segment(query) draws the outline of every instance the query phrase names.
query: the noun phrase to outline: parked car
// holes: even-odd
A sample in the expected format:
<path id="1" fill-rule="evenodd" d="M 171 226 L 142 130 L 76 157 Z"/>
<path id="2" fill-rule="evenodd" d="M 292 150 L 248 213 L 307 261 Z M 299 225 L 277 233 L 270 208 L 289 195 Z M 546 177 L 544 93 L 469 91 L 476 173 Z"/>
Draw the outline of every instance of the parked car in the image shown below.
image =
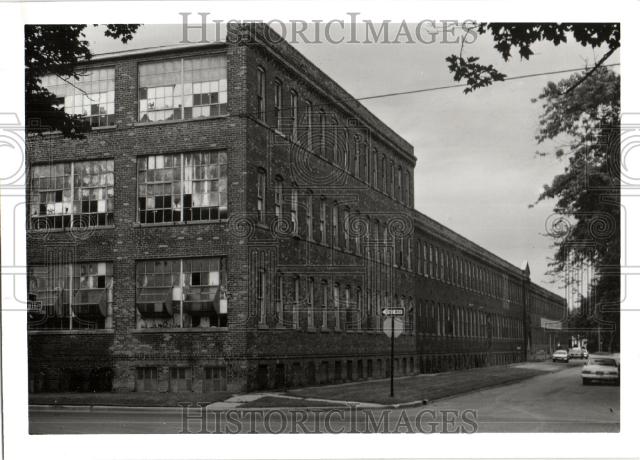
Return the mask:
<path id="1" fill-rule="evenodd" d="M 610 382 L 619 385 L 620 379 L 619 369 L 616 360 L 610 357 L 592 356 L 583 367 L 581 374 L 584 386 L 592 382 Z"/>
<path id="2" fill-rule="evenodd" d="M 554 352 L 552 356 L 552 360 L 553 362 L 560 361 L 568 362 L 569 358 L 567 350 L 561 349 L 559 349 Z"/>
<path id="3" fill-rule="evenodd" d="M 569 355 L 569 359 L 581 359 L 582 357 L 582 350 L 579 348 L 572 348 L 569 352 L 568 357 Z"/>

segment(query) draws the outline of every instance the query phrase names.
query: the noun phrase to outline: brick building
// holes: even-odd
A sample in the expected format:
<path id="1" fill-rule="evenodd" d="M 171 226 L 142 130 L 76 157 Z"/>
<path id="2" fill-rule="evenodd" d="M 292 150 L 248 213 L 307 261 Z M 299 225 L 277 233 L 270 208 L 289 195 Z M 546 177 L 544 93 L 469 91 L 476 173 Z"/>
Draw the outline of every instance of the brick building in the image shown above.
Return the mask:
<path id="1" fill-rule="evenodd" d="M 520 270 L 413 209 L 413 148 L 286 42 L 267 40 L 263 26 L 231 27 L 225 43 L 140 50 L 95 56 L 74 86 L 54 77 L 44 79 L 66 112 L 86 117 L 94 129 L 83 140 L 70 140 L 53 133 L 28 136 L 29 385 L 31 391 L 100 390 L 133 391 L 238 391 L 385 377 L 393 364 L 399 375 L 519 361 L 553 351 L 553 341 L 543 319 L 562 320 L 565 312 L 564 300 L 529 282 L 528 266 Z M 404 332 L 396 341 L 396 362 L 389 362 L 389 340 L 383 332 L 382 310 L 387 306 L 405 307 Z"/>

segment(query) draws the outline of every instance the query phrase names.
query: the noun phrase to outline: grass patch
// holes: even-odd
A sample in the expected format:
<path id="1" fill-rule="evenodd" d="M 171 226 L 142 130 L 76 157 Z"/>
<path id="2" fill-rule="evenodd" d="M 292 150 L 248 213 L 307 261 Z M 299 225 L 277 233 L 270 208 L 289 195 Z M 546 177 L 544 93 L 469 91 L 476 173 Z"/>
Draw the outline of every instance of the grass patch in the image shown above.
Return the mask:
<path id="1" fill-rule="evenodd" d="M 548 372 L 535 369 L 525 369 L 510 367 L 490 367 L 456 371 L 447 373 L 427 375 L 421 375 L 398 379 L 394 381 L 394 398 L 389 397 L 389 379 L 374 381 L 367 381 L 351 384 L 289 390 L 289 394 L 302 397 L 341 400 L 385 404 L 393 404 L 409 402 L 420 400 L 433 400 L 500 385 L 518 382 Z"/>
<path id="2" fill-rule="evenodd" d="M 104 392 L 106 393 L 35 393 L 29 395 L 29 405 L 45 405 L 120 406 L 145 407 L 176 407 L 181 403 L 190 403 L 194 405 L 201 403 L 209 404 L 214 402 L 223 401 L 231 396 L 230 392 L 198 393 L 191 392 L 169 393 L 136 392 L 126 393 Z"/>
<path id="3" fill-rule="evenodd" d="M 345 404 L 322 401 L 312 401 L 300 399 L 296 399 L 279 397 L 266 396 L 256 400 L 245 403 L 239 406 L 241 408 L 261 408 L 284 407 L 303 407 L 307 408 L 316 407 L 345 407 Z"/>

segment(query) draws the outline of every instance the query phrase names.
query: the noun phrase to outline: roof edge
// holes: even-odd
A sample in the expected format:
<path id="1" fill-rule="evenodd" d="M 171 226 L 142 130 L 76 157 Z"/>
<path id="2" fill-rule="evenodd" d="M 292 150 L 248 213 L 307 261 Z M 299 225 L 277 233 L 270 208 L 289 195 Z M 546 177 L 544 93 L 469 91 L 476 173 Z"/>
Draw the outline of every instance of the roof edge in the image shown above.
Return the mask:
<path id="1" fill-rule="evenodd" d="M 169 53 L 182 50 L 196 50 L 210 48 L 223 48 L 229 45 L 224 42 L 208 42 L 206 43 L 194 43 L 174 45 L 166 45 L 154 47 L 149 47 L 118 51 L 93 54 L 90 60 L 81 60 L 82 63 L 89 63 L 134 56 L 160 54 Z"/>

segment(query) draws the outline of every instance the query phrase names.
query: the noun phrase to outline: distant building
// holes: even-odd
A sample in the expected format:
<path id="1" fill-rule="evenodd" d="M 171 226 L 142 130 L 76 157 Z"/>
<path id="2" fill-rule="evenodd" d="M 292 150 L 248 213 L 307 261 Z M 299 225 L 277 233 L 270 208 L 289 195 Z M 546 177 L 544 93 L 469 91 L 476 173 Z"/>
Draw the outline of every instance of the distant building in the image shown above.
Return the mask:
<path id="1" fill-rule="evenodd" d="M 554 330 L 545 328 L 541 319 L 563 320 L 565 300 L 529 282 L 529 270 L 517 268 L 414 210 L 414 149 L 287 43 L 266 41 L 263 26 L 231 27 L 226 43 L 141 50 L 95 56 L 73 86 L 52 76 L 44 82 L 58 97 L 65 111 L 86 117 L 94 129 L 84 140 L 68 140 L 55 133 L 28 136 L 29 379 L 31 391 L 240 391 L 385 377 L 393 364 L 400 375 L 521 361 L 554 351 Z M 389 305 L 405 307 L 404 332 L 396 341 L 396 363 L 389 362 L 389 340 L 382 331 L 382 310 Z"/>

